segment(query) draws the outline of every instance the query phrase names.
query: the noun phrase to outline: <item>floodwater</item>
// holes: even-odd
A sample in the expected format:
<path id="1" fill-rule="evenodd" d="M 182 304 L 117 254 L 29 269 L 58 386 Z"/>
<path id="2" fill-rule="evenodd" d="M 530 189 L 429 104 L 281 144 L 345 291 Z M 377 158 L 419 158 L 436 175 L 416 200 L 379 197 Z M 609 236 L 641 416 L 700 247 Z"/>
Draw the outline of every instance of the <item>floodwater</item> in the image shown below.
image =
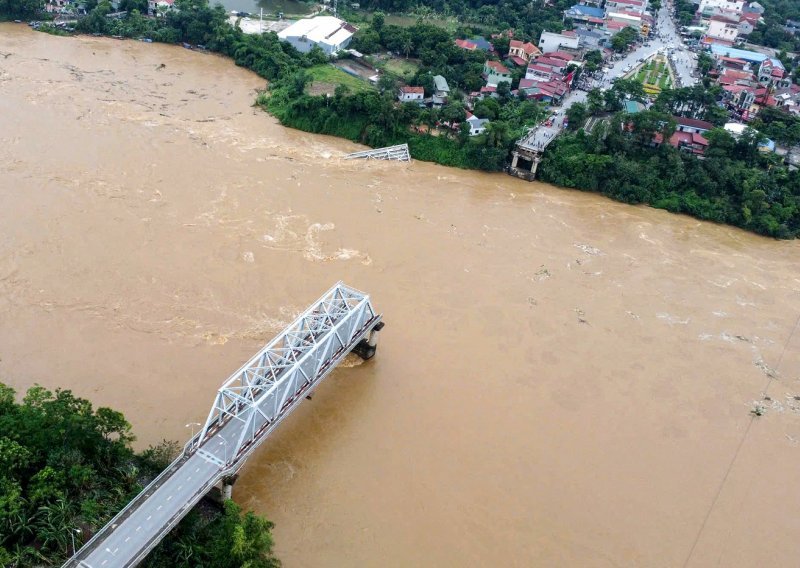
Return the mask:
<path id="1" fill-rule="evenodd" d="M 287 130 L 250 105 L 262 81 L 224 59 L 168 46 L 98 38 L 57 38 L 5 23 L 0 26 L 0 377 L 22 391 L 37 381 L 125 411 L 142 444 L 188 437 L 187 423 L 204 420 L 216 386 L 296 314 L 339 279 L 370 293 L 387 322 L 375 360 L 338 369 L 250 460 L 234 490 L 234 499 L 274 520 L 278 552 L 287 567 L 414 566 L 790 566 L 800 557 L 800 401 L 800 333 L 791 335 L 800 313 L 799 243 L 773 241 L 728 228 L 551 186 L 417 162 L 409 165 L 342 161 L 354 143 Z M 749 411 L 767 392 L 766 414 L 756 419 Z"/>

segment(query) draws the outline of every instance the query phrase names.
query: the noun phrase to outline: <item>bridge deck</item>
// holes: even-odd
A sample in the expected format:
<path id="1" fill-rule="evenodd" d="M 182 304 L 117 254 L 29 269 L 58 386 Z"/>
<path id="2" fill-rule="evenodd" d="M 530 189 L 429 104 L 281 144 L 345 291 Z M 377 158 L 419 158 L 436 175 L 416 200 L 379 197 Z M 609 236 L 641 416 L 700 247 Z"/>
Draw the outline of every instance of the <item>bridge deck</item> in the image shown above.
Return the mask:
<path id="1" fill-rule="evenodd" d="M 367 296 L 339 283 L 233 375 L 220 389 L 206 425 L 187 445 L 183 455 L 176 460 L 65 564 L 63 568 L 117 568 L 135 566 L 219 480 L 238 471 L 253 451 L 368 333 L 380 325 L 381 316 L 374 312 Z"/>

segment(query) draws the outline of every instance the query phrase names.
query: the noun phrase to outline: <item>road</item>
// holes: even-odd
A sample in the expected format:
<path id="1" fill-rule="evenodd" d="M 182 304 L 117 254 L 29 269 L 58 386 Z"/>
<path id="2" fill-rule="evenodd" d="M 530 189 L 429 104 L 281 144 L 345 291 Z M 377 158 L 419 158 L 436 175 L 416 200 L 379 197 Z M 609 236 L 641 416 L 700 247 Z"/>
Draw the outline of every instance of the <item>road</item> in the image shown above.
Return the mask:
<path id="1" fill-rule="evenodd" d="M 674 21 L 669 12 L 671 4 L 664 3 L 657 14 L 656 32 L 655 37 L 641 45 L 617 61 L 612 62 L 610 70 L 605 72 L 601 77 L 595 79 L 592 86 L 597 88 L 606 89 L 612 86 L 614 79 L 624 76 L 626 67 L 634 68 L 639 62 L 651 56 L 660 50 L 666 54 L 670 48 L 674 49 L 672 59 L 681 86 L 693 86 L 698 81 L 692 75 L 696 67 L 696 62 L 692 57 L 693 53 L 686 48 L 676 28 Z M 585 102 L 587 93 L 581 90 L 573 90 L 564 98 L 561 109 L 565 109 L 577 102 Z M 563 110 L 556 119 L 555 125 L 562 128 L 564 115 Z"/>
<path id="2" fill-rule="evenodd" d="M 195 453 L 128 517 L 121 521 L 104 540 L 101 547 L 96 548 L 83 559 L 80 566 L 84 568 L 114 568 L 128 566 L 148 544 L 162 533 L 171 520 L 183 510 L 193 506 L 196 494 L 204 495 L 212 482 L 218 475 L 226 458 L 226 444 L 234 445 L 241 428 L 241 422 L 231 420 L 219 434 L 206 442 L 203 446 L 204 452 Z M 206 452 L 214 456 L 209 458 Z"/>

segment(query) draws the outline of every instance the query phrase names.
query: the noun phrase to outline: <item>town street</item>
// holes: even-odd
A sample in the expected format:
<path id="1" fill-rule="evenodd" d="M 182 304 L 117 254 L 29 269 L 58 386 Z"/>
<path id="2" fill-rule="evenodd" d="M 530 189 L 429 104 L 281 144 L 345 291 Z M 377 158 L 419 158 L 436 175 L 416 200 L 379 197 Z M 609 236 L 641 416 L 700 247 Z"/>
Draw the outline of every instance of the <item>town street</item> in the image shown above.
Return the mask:
<path id="1" fill-rule="evenodd" d="M 693 86 L 698 81 L 692 75 L 696 67 L 696 60 L 691 56 L 695 55 L 685 47 L 669 12 L 671 4 L 663 4 L 657 15 L 657 23 L 654 38 L 646 41 L 638 47 L 620 59 L 612 63 L 609 71 L 603 72 L 599 79 L 593 80 L 592 87 L 607 89 L 611 87 L 614 80 L 625 75 L 627 70 L 632 70 L 641 62 L 660 50 L 666 55 L 670 48 L 674 49 L 672 60 L 673 68 L 677 72 L 680 86 Z M 564 111 L 576 102 L 585 102 L 587 93 L 582 90 L 573 90 L 564 98 L 562 105 L 553 124 L 554 128 L 563 129 Z"/>

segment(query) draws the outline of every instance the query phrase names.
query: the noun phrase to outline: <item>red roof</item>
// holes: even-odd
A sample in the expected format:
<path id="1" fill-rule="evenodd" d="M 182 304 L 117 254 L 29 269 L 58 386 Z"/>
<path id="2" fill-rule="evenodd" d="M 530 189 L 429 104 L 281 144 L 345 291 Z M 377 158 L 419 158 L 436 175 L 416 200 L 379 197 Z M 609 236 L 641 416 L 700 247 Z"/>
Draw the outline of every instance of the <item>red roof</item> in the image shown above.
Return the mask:
<path id="1" fill-rule="evenodd" d="M 784 75 L 784 71 L 781 69 L 776 67 L 772 69 L 772 73 L 771 74 L 773 77 L 777 77 L 782 78 Z"/>
<path id="2" fill-rule="evenodd" d="M 723 61 L 732 62 L 738 63 L 743 65 L 747 63 L 746 61 L 741 59 L 728 57 L 726 56 L 722 56 L 719 58 Z"/>
<path id="3" fill-rule="evenodd" d="M 524 59 L 518 56 L 514 55 L 509 57 L 509 60 L 516 64 L 516 65 L 521 66 L 527 65 L 528 62 Z"/>
<path id="4" fill-rule="evenodd" d="M 538 71 L 538 72 L 551 74 L 555 71 L 550 67 L 543 65 L 535 64 L 528 66 L 528 70 Z"/>
<path id="5" fill-rule="evenodd" d="M 561 51 L 557 51 L 553 52 L 548 52 L 543 54 L 543 56 L 555 59 L 559 59 L 568 62 L 572 61 L 576 58 L 574 56 L 568 53 Z"/>
<path id="6" fill-rule="evenodd" d="M 756 92 L 752 87 L 745 85 L 723 85 L 723 90 L 733 93 L 739 93 L 745 91 L 752 92 Z"/>
<path id="7" fill-rule="evenodd" d="M 604 23 L 604 19 L 596 17 L 589 17 L 587 21 L 591 23 L 600 24 Z"/>
<path id="8" fill-rule="evenodd" d="M 544 56 L 539 58 L 535 62 L 535 64 L 540 65 L 548 66 L 552 67 L 556 69 L 562 69 L 566 66 L 566 62 L 560 59 L 556 59 Z"/>
<path id="9" fill-rule="evenodd" d="M 528 55 L 538 54 L 540 52 L 539 48 L 535 45 L 529 42 L 524 42 L 517 40 L 511 40 L 509 46 L 511 48 L 523 49 L 521 50 Z"/>
<path id="10" fill-rule="evenodd" d="M 641 1 L 637 0 L 615 0 L 616 4 L 627 4 L 637 6 L 642 6 L 643 4 Z"/>
<path id="11" fill-rule="evenodd" d="M 534 79 L 521 78 L 519 82 L 519 89 L 525 89 L 533 87 L 537 85 L 538 81 Z"/>
<path id="12" fill-rule="evenodd" d="M 482 86 L 480 90 L 481 93 L 490 93 L 498 91 L 496 86 Z"/>
<path id="13" fill-rule="evenodd" d="M 404 86 L 400 88 L 401 93 L 414 94 L 424 94 L 424 88 L 421 86 Z"/>
<path id="14" fill-rule="evenodd" d="M 499 74 L 510 74 L 510 72 L 502 63 L 495 61 L 486 61 L 485 65 L 494 71 Z"/>
<path id="15" fill-rule="evenodd" d="M 472 51 L 477 49 L 477 44 L 468 40 L 464 39 L 455 39 L 455 45 L 460 48 Z"/>
<path id="16" fill-rule="evenodd" d="M 710 123 L 705 121 L 690 118 L 676 117 L 676 121 L 678 125 L 707 130 L 711 130 L 714 126 Z"/>

